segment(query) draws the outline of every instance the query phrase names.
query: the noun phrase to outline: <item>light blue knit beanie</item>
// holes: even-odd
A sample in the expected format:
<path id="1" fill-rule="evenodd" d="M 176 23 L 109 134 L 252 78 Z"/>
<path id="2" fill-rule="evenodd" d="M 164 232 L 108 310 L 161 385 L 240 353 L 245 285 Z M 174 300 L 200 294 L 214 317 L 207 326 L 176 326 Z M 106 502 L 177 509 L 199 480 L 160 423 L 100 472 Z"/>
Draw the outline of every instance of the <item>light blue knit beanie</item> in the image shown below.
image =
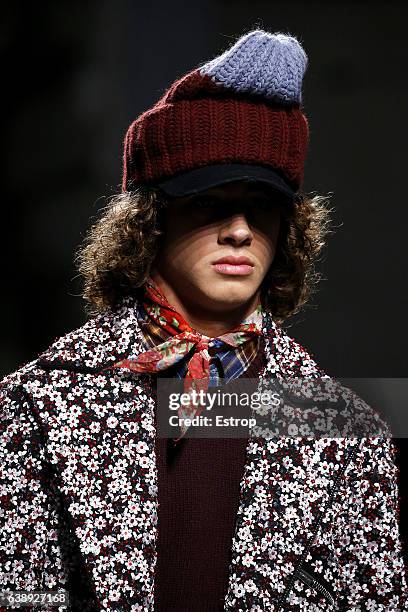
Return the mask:
<path id="1" fill-rule="evenodd" d="M 215 82 L 226 88 L 239 92 L 245 92 L 262 96 L 282 104 L 300 104 L 302 100 L 302 83 L 308 62 L 307 55 L 298 41 L 295 37 L 279 33 L 274 34 L 260 30 L 254 30 L 241 37 L 235 44 L 221 55 L 201 66 L 200 74 L 211 76 Z"/>

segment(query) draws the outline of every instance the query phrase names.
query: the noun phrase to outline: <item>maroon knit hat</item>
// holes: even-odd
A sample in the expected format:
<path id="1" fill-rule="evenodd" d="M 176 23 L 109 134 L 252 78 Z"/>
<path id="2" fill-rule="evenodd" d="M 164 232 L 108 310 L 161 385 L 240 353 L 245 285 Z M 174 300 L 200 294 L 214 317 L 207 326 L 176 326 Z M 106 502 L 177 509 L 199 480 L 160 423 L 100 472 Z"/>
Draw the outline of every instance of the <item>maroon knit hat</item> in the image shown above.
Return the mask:
<path id="1" fill-rule="evenodd" d="M 308 122 L 301 109 L 301 92 L 302 82 L 308 58 L 296 38 L 282 34 L 271 34 L 258 29 L 242 37 L 225 53 L 175 81 L 156 104 L 137 118 L 130 126 L 125 137 L 122 191 L 128 191 L 140 184 L 174 187 L 190 175 L 200 184 L 200 172 L 208 174 L 209 167 L 223 171 L 231 178 L 231 167 L 252 169 L 256 180 L 266 172 L 278 186 L 279 180 L 292 194 L 298 190 L 303 180 L 304 166 L 308 143 Z"/>

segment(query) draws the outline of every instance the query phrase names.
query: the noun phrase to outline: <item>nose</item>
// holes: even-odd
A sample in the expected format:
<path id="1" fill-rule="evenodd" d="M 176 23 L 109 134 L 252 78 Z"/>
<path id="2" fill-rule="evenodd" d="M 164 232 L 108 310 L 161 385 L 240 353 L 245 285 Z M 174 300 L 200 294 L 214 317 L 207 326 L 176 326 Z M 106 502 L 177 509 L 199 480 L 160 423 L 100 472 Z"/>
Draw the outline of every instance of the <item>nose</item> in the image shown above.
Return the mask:
<path id="1" fill-rule="evenodd" d="M 253 239 L 253 233 L 247 221 L 245 213 L 240 212 L 240 213 L 233 214 L 224 220 L 219 230 L 218 243 L 221 244 L 232 244 L 236 246 L 250 245 Z"/>

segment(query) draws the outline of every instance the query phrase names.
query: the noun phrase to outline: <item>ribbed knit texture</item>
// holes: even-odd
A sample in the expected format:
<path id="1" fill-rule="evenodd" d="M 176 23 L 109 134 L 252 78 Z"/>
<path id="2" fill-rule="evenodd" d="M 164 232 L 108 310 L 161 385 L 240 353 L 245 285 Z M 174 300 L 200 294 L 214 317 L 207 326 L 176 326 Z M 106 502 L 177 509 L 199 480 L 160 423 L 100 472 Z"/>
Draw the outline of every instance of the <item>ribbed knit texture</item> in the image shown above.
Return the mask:
<path id="1" fill-rule="evenodd" d="M 158 520 L 157 563 L 155 577 L 155 612 L 222 612 L 227 586 L 231 546 L 239 500 L 239 487 L 245 465 L 247 437 L 232 439 L 183 439 L 178 447 L 173 447 L 167 439 L 157 438 L 158 494 L 159 507 Z M 233 390 L 240 393 L 240 379 L 257 379 L 262 368 L 266 364 L 263 339 L 259 352 L 247 370 L 237 379 L 233 381 Z M 248 383 L 242 382 L 242 391 L 249 392 Z M 162 375 L 171 376 L 170 370 Z"/>
<path id="2" fill-rule="evenodd" d="M 308 123 L 300 107 L 302 81 L 307 62 L 306 54 L 294 37 L 257 30 L 240 38 L 233 47 L 218 57 L 174 82 L 157 103 L 133 122 L 127 131 L 124 147 L 124 165 L 122 190 L 130 190 L 138 183 L 153 184 L 177 174 L 205 165 L 217 163 L 250 163 L 263 165 L 273 168 L 296 190 L 301 186 L 308 143 Z"/>
<path id="3" fill-rule="evenodd" d="M 282 104 L 299 104 L 301 100 L 301 90 L 303 77 L 307 66 L 307 56 L 296 38 L 282 34 L 271 34 L 258 29 L 240 38 L 234 46 L 223 54 L 207 63 L 200 68 L 200 73 L 210 75 L 217 82 L 227 88 L 237 92 L 247 92 L 277 101 Z"/>

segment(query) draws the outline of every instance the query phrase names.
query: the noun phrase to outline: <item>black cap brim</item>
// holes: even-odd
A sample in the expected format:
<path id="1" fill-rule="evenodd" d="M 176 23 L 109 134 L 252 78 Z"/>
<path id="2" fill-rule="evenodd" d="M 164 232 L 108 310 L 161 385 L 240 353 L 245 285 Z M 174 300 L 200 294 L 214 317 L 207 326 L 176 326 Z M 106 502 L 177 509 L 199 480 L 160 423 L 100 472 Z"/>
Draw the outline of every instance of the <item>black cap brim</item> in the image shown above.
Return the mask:
<path id="1" fill-rule="evenodd" d="M 271 168 L 254 164 L 213 164 L 200 167 L 181 173 L 161 182 L 156 185 L 169 196 L 180 197 L 192 195 L 223 184 L 238 181 L 254 181 L 266 184 L 273 188 L 286 197 L 292 199 L 296 196 L 296 191 L 276 172 Z"/>

